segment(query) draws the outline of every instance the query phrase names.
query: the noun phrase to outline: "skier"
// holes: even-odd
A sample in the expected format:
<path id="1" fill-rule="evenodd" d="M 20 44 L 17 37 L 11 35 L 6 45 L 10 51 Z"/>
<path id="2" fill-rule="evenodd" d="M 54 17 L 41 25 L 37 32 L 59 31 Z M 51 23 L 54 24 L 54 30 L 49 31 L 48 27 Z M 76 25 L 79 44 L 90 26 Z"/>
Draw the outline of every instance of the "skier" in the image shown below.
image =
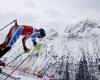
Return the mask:
<path id="1" fill-rule="evenodd" d="M 31 26 L 23 25 L 19 25 L 17 24 L 17 20 L 14 20 L 15 24 L 10 30 L 6 37 L 5 41 L 0 45 L 0 58 L 7 52 L 11 49 L 14 43 L 15 43 L 21 34 L 23 36 L 22 40 L 23 48 L 25 52 L 29 52 L 31 50 L 27 48 L 25 44 L 25 43 L 28 38 L 32 38 L 33 45 L 36 46 L 37 45 L 36 38 L 40 38 L 41 39 L 45 37 L 46 35 L 46 33 L 44 29 L 40 28 L 41 29 L 36 29 Z M 3 66 L 4 66 L 4 63 L 1 61 L 0 60 L 0 65 Z"/>

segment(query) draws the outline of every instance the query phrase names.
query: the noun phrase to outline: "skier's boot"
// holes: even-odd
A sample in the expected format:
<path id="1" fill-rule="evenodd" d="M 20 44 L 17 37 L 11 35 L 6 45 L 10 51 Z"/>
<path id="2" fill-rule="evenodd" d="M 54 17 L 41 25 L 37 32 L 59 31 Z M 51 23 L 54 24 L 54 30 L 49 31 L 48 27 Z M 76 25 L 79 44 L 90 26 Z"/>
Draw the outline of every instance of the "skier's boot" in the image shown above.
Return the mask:
<path id="1" fill-rule="evenodd" d="M 7 47 L 5 47 L 2 52 L 4 54 L 10 50 L 12 48 L 9 46 Z"/>
<path id="2" fill-rule="evenodd" d="M 0 74 L 2 72 L 1 68 L 0 70 Z"/>
<path id="3" fill-rule="evenodd" d="M 0 49 L 0 59 L 3 55 L 7 54 L 5 53 L 7 52 L 12 48 L 8 46 L 9 47 L 6 47 L 2 49 Z"/>
<path id="4" fill-rule="evenodd" d="M 5 63 L 0 60 L 0 74 L 2 71 L 1 67 L 5 67 Z"/>
<path id="5" fill-rule="evenodd" d="M 2 49 L 0 49 L 0 54 L 2 51 Z"/>
<path id="6" fill-rule="evenodd" d="M 4 66 L 5 68 L 5 63 L 0 60 L 0 66 Z"/>

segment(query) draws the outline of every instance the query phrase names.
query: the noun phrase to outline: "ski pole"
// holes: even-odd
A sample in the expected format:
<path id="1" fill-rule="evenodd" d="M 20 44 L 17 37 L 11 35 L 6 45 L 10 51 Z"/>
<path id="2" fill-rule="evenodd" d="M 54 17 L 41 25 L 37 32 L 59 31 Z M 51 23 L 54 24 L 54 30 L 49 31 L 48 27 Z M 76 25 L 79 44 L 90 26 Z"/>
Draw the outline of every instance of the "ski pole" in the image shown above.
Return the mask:
<path id="1" fill-rule="evenodd" d="M 0 30 L 1 31 L 7 27 L 11 24 L 15 22 L 17 20 L 14 20 L 2 28 Z"/>
<path id="2" fill-rule="evenodd" d="M 19 57 L 23 55 L 24 54 L 21 54 L 19 55 L 14 59 L 6 64 L 5 66 L 6 66 L 18 59 Z"/>
<path id="3" fill-rule="evenodd" d="M 34 51 L 34 48 L 33 50 L 30 55 L 29 55 L 17 66 L 9 75 L 9 76 L 8 76 L 3 80 L 7 80 L 10 75 L 12 75 L 23 63 L 31 56 Z"/>

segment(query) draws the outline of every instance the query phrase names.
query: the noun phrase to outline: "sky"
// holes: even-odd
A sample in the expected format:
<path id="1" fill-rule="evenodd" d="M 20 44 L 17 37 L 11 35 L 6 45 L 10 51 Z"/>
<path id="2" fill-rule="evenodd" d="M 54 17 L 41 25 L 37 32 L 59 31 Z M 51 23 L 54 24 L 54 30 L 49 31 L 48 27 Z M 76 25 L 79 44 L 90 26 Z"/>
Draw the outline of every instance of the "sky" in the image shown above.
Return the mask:
<path id="1" fill-rule="evenodd" d="M 79 23 L 77 22 L 84 20 L 88 18 L 98 20 L 100 20 L 100 0 L 0 0 L 0 28 L 1 28 L 7 24 L 11 21 L 15 19 L 17 19 L 19 24 L 25 24 L 34 26 L 39 27 L 54 28 L 59 29 L 63 29 L 61 28 L 69 24 Z"/>

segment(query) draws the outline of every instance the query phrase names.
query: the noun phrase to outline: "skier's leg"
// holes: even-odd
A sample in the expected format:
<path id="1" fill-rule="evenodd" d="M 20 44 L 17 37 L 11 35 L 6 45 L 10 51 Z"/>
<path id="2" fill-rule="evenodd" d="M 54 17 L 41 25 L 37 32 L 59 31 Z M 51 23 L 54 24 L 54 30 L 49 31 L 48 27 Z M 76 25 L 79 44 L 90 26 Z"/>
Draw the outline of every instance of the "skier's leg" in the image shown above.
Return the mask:
<path id="1" fill-rule="evenodd" d="M 1 44 L 0 45 L 0 49 L 2 49 L 6 47 L 11 39 L 13 34 L 12 33 L 11 34 L 12 30 L 11 28 L 5 39 L 3 43 Z"/>
<path id="2" fill-rule="evenodd" d="M 20 27 L 15 33 L 7 46 L 12 46 L 17 40 L 22 33 L 23 32 L 23 28 Z"/>
<path id="3" fill-rule="evenodd" d="M 12 48 L 10 47 L 6 47 L 1 51 L 0 56 L 0 58 L 7 52 Z M 0 66 L 5 66 L 5 63 L 0 60 Z M 2 70 L 1 69 L 1 71 L 2 71 Z"/>
<path id="4" fill-rule="evenodd" d="M 3 49 L 1 50 L 0 54 L 0 58 L 7 52 L 11 49 L 11 47 L 17 40 L 22 33 L 23 29 L 21 28 L 19 28 L 15 33 L 12 38 L 9 42 L 7 46 Z"/>
<path id="5" fill-rule="evenodd" d="M 0 59 L 4 54 L 5 56 L 5 53 L 9 51 L 11 48 L 12 47 L 5 47 L 5 48 L 1 50 L 0 55 Z"/>
<path id="6" fill-rule="evenodd" d="M 7 46 L 8 42 L 9 41 L 5 42 L 7 41 L 3 42 L 0 46 L 0 56 L 2 52 L 5 47 Z"/>
<path id="7" fill-rule="evenodd" d="M 5 41 L 1 44 L 0 45 L 0 54 L 1 52 L 8 44 L 11 38 L 7 36 L 6 37 Z"/>
<path id="8" fill-rule="evenodd" d="M 7 35 L 3 43 L 1 44 L 0 45 L 0 59 L 2 57 L 4 53 L 2 52 L 3 50 L 8 44 L 11 39 L 12 36 L 11 31 L 7 34 Z"/>
<path id="9" fill-rule="evenodd" d="M 9 49 L 10 51 L 10 48 L 6 48 L 6 47 L 8 44 L 11 38 L 11 36 L 7 35 L 5 40 L 0 46 L 0 59 Z M 5 51 L 4 52 L 4 50 L 5 50 Z"/>
<path id="10" fill-rule="evenodd" d="M 0 45 L 0 58 L 4 55 L 4 51 L 10 40 L 10 38 L 6 37 L 5 41 Z M 7 40 L 7 38 L 8 38 L 8 39 Z M 7 51 L 7 50 L 6 49 L 6 51 Z"/>

